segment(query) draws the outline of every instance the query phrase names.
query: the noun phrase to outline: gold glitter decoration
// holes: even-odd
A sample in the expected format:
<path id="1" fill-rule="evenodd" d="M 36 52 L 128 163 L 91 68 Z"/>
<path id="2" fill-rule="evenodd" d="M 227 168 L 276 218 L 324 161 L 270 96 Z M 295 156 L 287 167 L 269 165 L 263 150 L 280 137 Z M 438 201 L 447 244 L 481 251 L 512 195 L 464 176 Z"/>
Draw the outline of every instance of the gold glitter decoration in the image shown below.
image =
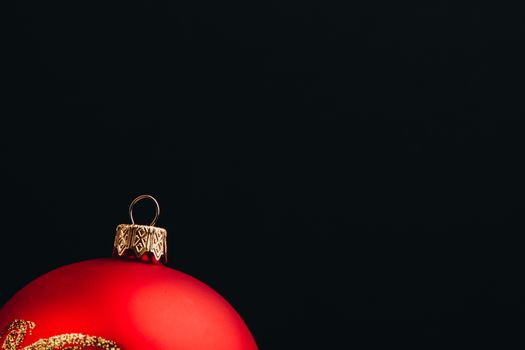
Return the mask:
<path id="1" fill-rule="evenodd" d="M 120 350 L 116 343 L 113 342 L 100 337 L 90 336 L 77 333 L 73 333 L 69 334 L 63 334 L 45 339 L 41 339 L 34 343 L 21 349 L 24 350 L 78 350 L 93 346 L 95 349 L 106 350 Z"/>
<path id="2" fill-rule="evenodd" d="M 159 227 L 133 224 L 122 224 L 117 226 L 114 247 L 118 255 L 121 256 L 128 250 L 130 250 L 134 253 L 136 257 L 141 257 L 148 252 L 152 253 L 157 260 L 160 260 L 163 255 L 166 262 L 167 252 L 167 231 L 164 229 Z"/>
<path id="3" fill-rule="evenodd" d="M 0 340 L 6 333 L 7 335 L 2 347 L 3 350 L 17 350 L 21 343 L 22 343 L 28 332 L 31 334 L 31 330 L 35 328 L 35 323 L 33 322 L 16 319 L 6 326 L 6 328 L 0 332 Z"/>
<path id="4" fill-rule="evenodd" d="M 2 346 L 2 350 L 79 350 L 89 348 L 100 350 L 121 350 L 115 342 L 99 337 L 86 335 L 78 333 L 71 333 L 54 336 L 49 338 L 41 339 L 27 346 L 20 348 L 20 346 L 27 334 L 31 335 L 31 330 L 37 326 L 34 322 L 21 320 L 13 320 L 0 334 L 0 340 L 6 334 L 6 338 Z"/>

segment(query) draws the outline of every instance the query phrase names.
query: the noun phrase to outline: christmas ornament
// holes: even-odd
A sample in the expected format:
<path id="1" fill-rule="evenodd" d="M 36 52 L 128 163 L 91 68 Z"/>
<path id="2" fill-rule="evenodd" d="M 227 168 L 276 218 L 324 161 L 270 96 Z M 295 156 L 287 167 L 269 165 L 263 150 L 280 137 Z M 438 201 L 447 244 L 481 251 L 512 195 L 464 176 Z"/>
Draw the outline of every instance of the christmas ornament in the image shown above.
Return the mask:
<path id="1" fill-rule="evenodd" d="M 166 260 L 167 252 L 166 230 L 155 226 L 160 210 L 157 201 L 149 195 L 138 196 L 131 204 L 129 210 L 132 224 L 124 224 L 117 227 L 114 245 L 114 257 L 84 261 L 59 268 L 36 279 L 13 296 L 0 310 L 0 350 L 75 350 L 79 349 L 124 350 L 256 350 L 257 346 L 249 330 L 239 315 L 222 297 L 203 283 L 188 275 L 163 265 Z M 142 199 L 151 199 L 156 205 L 156 215 L 151 225 L 139 225 L 134 223 L 133 206 Z"/>

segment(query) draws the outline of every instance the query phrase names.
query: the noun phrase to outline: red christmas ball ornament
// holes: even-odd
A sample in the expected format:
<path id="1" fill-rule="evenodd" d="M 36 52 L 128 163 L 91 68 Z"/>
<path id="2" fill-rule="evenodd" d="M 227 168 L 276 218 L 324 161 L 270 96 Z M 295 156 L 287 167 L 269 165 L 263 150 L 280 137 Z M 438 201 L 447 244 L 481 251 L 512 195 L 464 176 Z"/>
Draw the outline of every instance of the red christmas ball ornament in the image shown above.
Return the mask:
<path id="1" fill-rule="evenodd" d="M 159 260 L 166 257 L 166 230 L 154 226 L 160 210 L 157 201 L 147 194 L 136 198 L 130 206 L 131 225 L 118 225 L 114 247 L 114 257 L 84 261 L 59 268 L 36 279 L 13 296 L 0 310 L 0 350 L 75 350 L 79 349 L 132 350 L 257 350 L 257 346 L 249 330 L 241 318 L 229 303 L 213 290 L 193 277 L 163 265 Z M 134 225 L 132 213 L 133 205 L 144 197 L 153 200 L 157 207 L 157 215 L 150 225 Z"/>

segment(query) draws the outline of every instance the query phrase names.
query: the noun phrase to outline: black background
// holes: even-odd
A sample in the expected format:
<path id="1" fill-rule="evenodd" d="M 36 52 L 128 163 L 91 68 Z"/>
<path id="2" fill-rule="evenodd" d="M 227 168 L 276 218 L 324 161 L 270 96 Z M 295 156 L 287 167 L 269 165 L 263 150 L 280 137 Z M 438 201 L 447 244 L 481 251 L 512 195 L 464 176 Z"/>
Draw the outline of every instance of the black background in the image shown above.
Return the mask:
<path id="1" fill-rule="evenodd" d="M 425 349 L 475 346 L 516 342 L 522 347 L 525 287 L 523 280 L 523 130 L 517 119 L 523 115 L 523 14 L 517 7 L 438 1 L 399 4 L 391 1 L 331 2 L 289 0 L 269 2 L 63 2 L 18 1 L 9 16 L 7 37 L 3 44 L 3 101 L 1 124 L 1 274 L 0 305 L 26 283 L 53 268 L 77 261 L 110 255 L 115 225 L 128 222 L 127 207 L 136 194 L 153 193 L 163 208 L 159 225 L 169 230 L 170 265 L 206 282 L 229 300 L 244 318 L 262 349 L 376 349 L 397 346 Z M 138 221 L 147 221 L 153 209 L 142 203 L 137 208 Z"/>

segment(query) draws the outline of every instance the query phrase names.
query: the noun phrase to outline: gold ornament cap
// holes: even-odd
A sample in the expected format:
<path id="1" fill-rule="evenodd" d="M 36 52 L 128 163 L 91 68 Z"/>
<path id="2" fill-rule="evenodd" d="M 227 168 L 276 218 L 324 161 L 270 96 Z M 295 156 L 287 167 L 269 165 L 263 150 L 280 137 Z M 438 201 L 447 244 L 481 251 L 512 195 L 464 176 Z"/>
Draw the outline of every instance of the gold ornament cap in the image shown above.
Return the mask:
<path id="1" fill-rule="evenodd" d="M 153 196 L 145 194 L 137 197 L 131 202 L 129 209 L 131 224 L 121 224 L 117 226 L 114 244 L 114 253 L 121 257 L 131 255 L 141 259 L 150 255 L 158 262 L 163 258 L 164 263 L 167 263 L 167 231 L 163 228 L 154 226 L 156 223 L 160 214 L 160 207 L 157 201 Z M 156 213 L 152 222 L 148 225 L 143 225 L 135 224 L 133 216 L 133 208 L 135 204 L 144 199 L 149 199 L 154 202 L 156 209 Z"/>

